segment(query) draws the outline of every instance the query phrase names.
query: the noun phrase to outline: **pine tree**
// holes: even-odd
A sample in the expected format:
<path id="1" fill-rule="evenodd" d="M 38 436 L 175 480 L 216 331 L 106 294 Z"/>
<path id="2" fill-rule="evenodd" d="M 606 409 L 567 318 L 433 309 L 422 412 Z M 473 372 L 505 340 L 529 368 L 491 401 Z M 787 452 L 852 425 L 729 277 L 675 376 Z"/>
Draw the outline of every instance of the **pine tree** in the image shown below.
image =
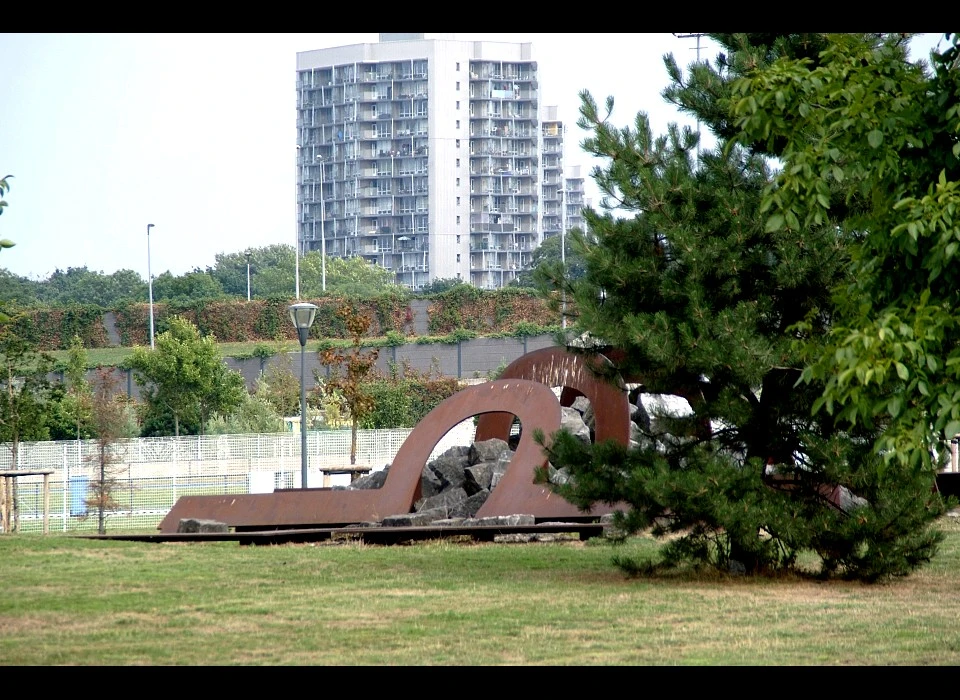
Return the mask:
<path id="1" fill-rule="evenodd" d="M 803 226 L 772 227 L 763 194 L 775 179 L 766 156 L 777 155 L 782 142 L 735 143 L 730 113 L 732 81 L 783 56 L 815 57 L 822 36 L 716 35 L 725 50 L 714 62 L 695 65 L 685 77 L 670 56 L 664 59 L 672 82 L 664 96 L 694 116 L 718 138 L 717 147 L 697 154 L 698 134 L 671 125 L 667 134 L 654 139 L 645 114 L 638 114 L 633 127 L 618 128 L 609 123 L 614 101 L 608 97 L 604 116 L 589 93 L 583 92 L 580 126 L 591 131 L 583 149 L 604 161 L 592 174 L 605 195 L 606 212 L 585 211 L 589 234 L 573 237 L 587 265 L 581 280 L 566 279 L 558 267 L 540 269 L 537 276 L 544 293 L 564 292 L 578 311 L 576 332 L 588 332 L 599 348 L 616 356 L 621 374 L 653 393 L 680 394 L 688 399 L 695 413 L 690 418 L 659 421 L 669 433 L 648 430 L 631 450 L 609 443 L 585 447 L 569 434 L 557 433 L 548 453 L 554 467 L 567 467 L 575 479 L 559 491 L 577 505 L 624 502 L 631 506 L 618 523 L 628 532 L 650 528 L 656 536 L 673 535 L 661 551 L 667 567 L 687 562 L 755 573 L 793 569 L 802 551 L 820 555 L 820 574 L 872 580 L 908 573 L 931 557 L 940 537 L 928 527 L 944 506 L 931 492 L 931 480 L 890 472 L 874 446 L 885 424 L 838 425 L 832 416 L 811 410 L 825 390 L 822 382 L 797 383 L 810 359 L 818 357 L 837 310 L 831 292 L 848 280 L 849 245 L 830 218 Z"/>

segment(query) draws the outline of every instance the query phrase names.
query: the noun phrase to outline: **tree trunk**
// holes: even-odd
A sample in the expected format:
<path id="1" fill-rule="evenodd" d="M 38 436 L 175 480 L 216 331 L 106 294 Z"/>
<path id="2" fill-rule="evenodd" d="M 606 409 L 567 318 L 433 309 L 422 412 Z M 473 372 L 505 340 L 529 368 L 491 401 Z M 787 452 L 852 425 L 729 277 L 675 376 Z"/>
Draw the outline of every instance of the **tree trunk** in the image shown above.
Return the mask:
<path id="1" fill-rule="evenodd" d="M 351 443 L 350 462 L 351 466 L 355 465 L 356 455 L 357 433 L 357 420 L 354 418 L 351 425 Z"/>
<path id="2" fill-rule="evenodd" d="M 105 516 L 104 512 L 105 500 L 105 481 L 106 471 L 105 466 L 106 454 L 103 446 L 101 444 L 100 453 L 100 465 L 99 474 L 100 482 L 98 492 L 99 492 L 98 515 L 98 533 L 102 535 L 105 534 Z"/>

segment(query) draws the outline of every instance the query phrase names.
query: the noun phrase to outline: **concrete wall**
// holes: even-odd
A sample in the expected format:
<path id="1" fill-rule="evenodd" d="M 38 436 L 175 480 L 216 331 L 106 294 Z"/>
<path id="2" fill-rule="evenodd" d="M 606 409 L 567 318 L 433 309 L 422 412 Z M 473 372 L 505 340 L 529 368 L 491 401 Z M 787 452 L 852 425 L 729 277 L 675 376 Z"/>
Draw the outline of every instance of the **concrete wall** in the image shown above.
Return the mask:
<path id="1" fill-rule="evenodd" d="M 487 378 L 488 374 L 531 351 L 555 345 L 552 335 L 542 335 L 520 338 L 476 338 L 452 344 L 407 344 L 380 348 L 377 367 L 387 373 L 392 363 L 401 366 L 406 362 L 412 369 L 422 372 L 440 373 L 444 376 L 466 379 Z M 240 372 L 244 376 L 248 389 L 253 389 L 261 372 L 274 363 L 288 363 L 291 370 L 298 376 L 300 371 L 300 352 L 263 359 L 255 358 L 241 360 L 225 358 L 227 366 Z M 113 369 L 119 379 L 118 389 L 139 400 L 139 388 L 127 370 Z M 304 355 L 305 377 L 312 378 L 315 370 L 325 376 L 326 368 L 320 364 L 316 351 L 306 351 Z M 96 370 L 87 373 L 87 381 L 96 381 Z M 58 375 L 54 375 L 54 381 L 63 379 Z"/>

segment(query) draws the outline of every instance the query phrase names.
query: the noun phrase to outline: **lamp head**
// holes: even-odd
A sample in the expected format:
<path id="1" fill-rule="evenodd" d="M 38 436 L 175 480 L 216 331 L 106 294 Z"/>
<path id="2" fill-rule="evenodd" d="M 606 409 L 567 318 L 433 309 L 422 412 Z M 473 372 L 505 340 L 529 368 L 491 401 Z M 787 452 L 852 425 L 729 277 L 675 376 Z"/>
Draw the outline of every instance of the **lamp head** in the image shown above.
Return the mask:
<path id="1" fill-rule="evenodd" d="M 305 346 L 308 332 L 314 321 L 318 307 L 313 304 L 305 302 L 299 302 L 288 307 L 289 314 L 294 326 L 297 330 L 301 347 Z"/>

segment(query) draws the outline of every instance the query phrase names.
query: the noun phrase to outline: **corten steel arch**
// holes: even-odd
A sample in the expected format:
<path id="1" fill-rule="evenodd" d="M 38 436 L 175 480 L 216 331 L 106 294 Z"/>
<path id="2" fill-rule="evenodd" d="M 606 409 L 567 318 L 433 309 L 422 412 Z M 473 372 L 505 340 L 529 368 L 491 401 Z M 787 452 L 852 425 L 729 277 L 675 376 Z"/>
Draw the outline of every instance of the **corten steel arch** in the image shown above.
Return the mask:
<path id="1" fill-rule="evenodd" d="M 595 373 L 597 369 L 613 369 L 613 364 L 603 355 L 586 356 L 575 354 L 558 347 L 549 347 L 524 354 L 505 368 L 500 378 L 517 378 L 537 381 L 550 387 L 563 387 L 560 399 L 561 406 L 570 406 L 577 396 L 584 396 L 589 399 L 594 410 L 595 424 L 595 440 L 599 442 L 608 439 L 613 439 L 626 446 L 629 442 L 630 432 L 630 408 L 626 391 L 619 378 L 611 381 L 598 377 Z M 479 417 L 475 438 L 477 442 L 493 438 L 508 439 L 513 418 L 510 413 L 489 413 Z M 590 363 L 597 363 L 600 367 L 592 367 Z"/>
<path id="2" fill-rule="evenodd" d="M 577 396 L 582 395 L 589 399 L 594 410 L 596 442 L 613 439 L 625 446 L 629 444 L 630 428 L 629 401 L 625 389 L 619 379 L 613 381 L 598 377 L 590 363 L 599 363 L 603 369 L 612 369 L 612 363 L 602 355 L 587 357 L 556 347 L 529 352 L 508 365 L 500 377 L 520 378 L 537 381 L 548 387 L 563 387 L 560 404 L 569 406 Z M 530 514 L 544 518 L 578 518 L 605 514 L 624 507 L 596 504 L 587 514 L 554 493 L 549 487 L 534 483 L 532 475 L 515 469 L 505 475 L 477 513 L 477 517 L 517 513 Z M 479 418 L 475 438 L 476 442 L 494 438 L 508 440 L 513 419 L 510 413 L 484 413 Z M 529 430 L 521 421 L 521 442 Z"/>
<path id="3" fill-rule="evenodd" d="M 341 525 L 380 520 L 387 516 L 411 512 L 421 493 L 421 475 L 426 462 L 437 443 L 455 425 L 475 415 L 508 410 L 520 419 L 524 433 L 503 477 L 490 496 L 524 482 L 532 487 L 536 468 L 545 466 L 546 460 L 541 448 L 533 439 L 533 432 L 538 429 L 549 435 L 559 429 L 561 412 L 559 402 L 549 387 L 534 381 L 522 379 L 502 379 L 467 388 L 443 401 L 419 423 L 400 448 L 381 488 L 364 490 L 301 489 L 262 494 L 215 496 L 187 496 L 180 498 L 158 527 L 161 532 L 176 532 L 181 518 L 213 519 L 241 530 Z M 531 493 L 535 496 L 534 508 L 494 512 L 503 515 L 518 513 L 555 517 L 554 504 L 570 505 L 558 497 L 543 499 L 543 488 L 520 490 L 528 499 Z"/>

